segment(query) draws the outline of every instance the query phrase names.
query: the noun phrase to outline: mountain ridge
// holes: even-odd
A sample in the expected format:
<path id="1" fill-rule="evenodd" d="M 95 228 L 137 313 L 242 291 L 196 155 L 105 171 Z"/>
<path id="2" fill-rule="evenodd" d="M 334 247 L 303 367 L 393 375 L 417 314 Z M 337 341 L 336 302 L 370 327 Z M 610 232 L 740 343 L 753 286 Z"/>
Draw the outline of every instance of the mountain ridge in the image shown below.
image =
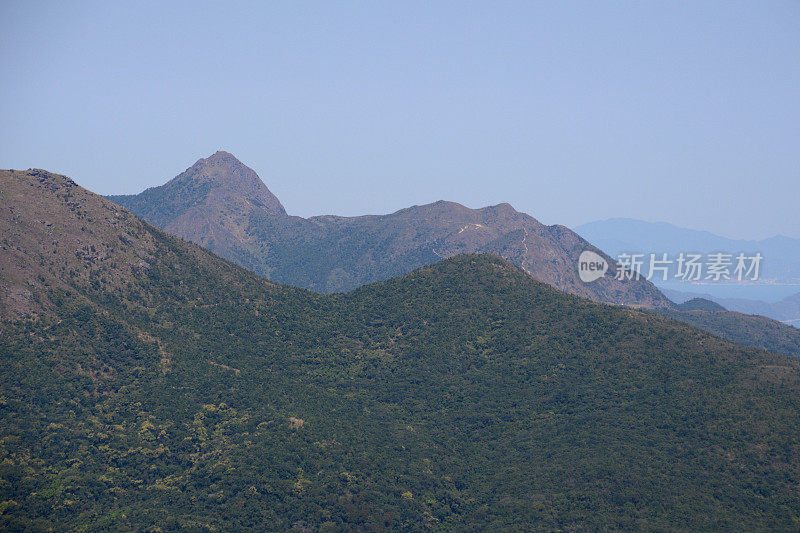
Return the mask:
<path id="1" fill-rule="evenodd" d="M 54 304 L 31 318 L 0 319 L 0 496 L 0 529 L 109 530 L 181 529 L 256 530 L 480 530 L 687 529 L 791 529 L 796 525 L 800 476 L 800 361 L 736 345 L 651 312 L 595 303 L 557 291 L 497 255 L 460 255 L 345 294 L 327 295 L 276 285 L 179 238 L 171 236 L 56 175 L 19 172 L 1 174 L 0 207 L 14 216 L 0 218 L 6 245 L 22 263 L 24 278 L 0 276 L 0 289 L 29 285 L 36 301 Z M 71 244 L 79 238 L 92 254 L 77 253 Z M 134 268 L 140 248 L 148 265 Z"/>
<path id="2" fill-rule="evenodd" d="M 241 201 L 231 206 L 222 202 L 179 213 L 166 196 L 160 203 L 152 202 L 146 191 L 138 195 L 107 197 L 161 228 L 210 249 L 217 254 L 273 280 L 325 293 L 349 291 L 363 284 L 388 278 L 460 253 L 485 252 L 495 253 L 518 265 L 535 278 L 568 292 L 598 301 L 643 307 L 670 308 L 673 304 L 646 280 L 615 280 L 616 267 L 609 257 L 564 226 L 545 226 L 533 217 L 516 211 L 508 202 L 473 210 L 457 203 L 443 200 L 428 204 L 408 207 L 386 215 L 366 215 L 355 217 L 323 215 L 306 218 L 287 215 L 284 209 L 244 207 Z M 586 248 L 604 256 L 611 264 L 608 274 L 590 285 L 581 282 L 577 274 L 577 258 Z M 180 204 L 183 200 L 173 197 L 171 202 Z"/>
<path id="3" fill-rule="evenodd" d="M 0 317 L 30 316 L 51 313 L 56 306 L 43 295 L 57 291 L 72 290 L 98 292 L 112 292 L 121 288 L 120 280 L 133 277 L 140 279 L 151 274 L 152 264 L 156 262 L 164 236 L 162 232 L 114 203 L 81 187 L 68 177 L 38 169 L 26 171 L 0 171 L 0 228 L 2 255 L 0 268 Z M 202 248 L 193 246 L 183 250 L 201 265 L 220 262 L 227 264 L 225 276 L 231 276 L 230 268 L 237 268 Z M 220 265 L 213 269 L 221 276 Z M 262 279 L 251 274 L 253 279 Z"/>

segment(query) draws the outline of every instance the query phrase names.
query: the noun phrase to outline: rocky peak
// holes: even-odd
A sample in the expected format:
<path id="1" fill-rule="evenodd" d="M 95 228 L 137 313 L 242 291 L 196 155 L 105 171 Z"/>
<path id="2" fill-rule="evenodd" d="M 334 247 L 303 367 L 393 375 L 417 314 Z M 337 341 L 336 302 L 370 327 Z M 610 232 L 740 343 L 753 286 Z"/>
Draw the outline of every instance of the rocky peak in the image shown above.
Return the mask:
<path id="1" fill-rule="evenodd" d="M 206 158 L 201 159 L 184 172 L 166 184 L 165 188 L 189 189 L 209 194 L 213 191 L 218 194 L 223 194 L 229 196 L 237 196 L 263 207 L 276 214 L 286 214 L 285 209 L 277 198 L 272 194 L 264 183 L 253 170 L 245 165 L 229 152 L 219 151 Z"/>

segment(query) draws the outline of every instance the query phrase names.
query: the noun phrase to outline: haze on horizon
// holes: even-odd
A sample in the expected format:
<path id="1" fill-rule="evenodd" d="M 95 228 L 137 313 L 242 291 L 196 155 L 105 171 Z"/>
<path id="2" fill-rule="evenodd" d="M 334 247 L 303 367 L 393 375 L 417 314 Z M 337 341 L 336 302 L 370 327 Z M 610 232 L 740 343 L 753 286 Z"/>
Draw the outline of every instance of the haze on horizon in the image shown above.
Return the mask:
<path id="1" fill-rule="evenodd" d="M 223 148 L 254 169 L 292 215 L 388 213 L 410 205 L 445 199 L 475 207 L 506 202 L 548 224 L 575 225 L 618 216 L 665 222 L 736 238 L 762 238 L 777 234 L 800 238 L 800 98 L 800 3 L 587 3 L 551 4 L 518 2 L 357 5 L 342 3 L 237 4 L 197 3 L 4 2 L 0 8 L 0 110 L 5 121 L 0 136 L 0 168 L 43 168 L 68 175 L 100 194 L 134 193 L 169 180 L 199 159 Z"/>

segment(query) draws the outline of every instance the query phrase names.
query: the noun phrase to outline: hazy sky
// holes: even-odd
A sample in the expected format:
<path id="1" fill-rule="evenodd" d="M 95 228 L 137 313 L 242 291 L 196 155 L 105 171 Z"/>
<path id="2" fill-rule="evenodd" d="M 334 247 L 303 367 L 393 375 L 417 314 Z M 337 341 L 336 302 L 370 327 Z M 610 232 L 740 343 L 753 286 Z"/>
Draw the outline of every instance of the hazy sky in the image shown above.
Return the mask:
<path id="1" fill-rule="evenodd" d="M 387 213 L 409 205 L 449 198 L 474 208 L 505 201 L 545 222 L 570 225 L 617 216 L 666 221 L 735 237 L 800 236 L 800 2 L 447 2 L 279 2 L 229 3 L 18 2 L 0 1 L 0 168 L 38 167 L 67 174 L 97 193 L 132 193 L 162 183 L 218 149 L 226 149 L 255 169 L 292 215 Z"/>

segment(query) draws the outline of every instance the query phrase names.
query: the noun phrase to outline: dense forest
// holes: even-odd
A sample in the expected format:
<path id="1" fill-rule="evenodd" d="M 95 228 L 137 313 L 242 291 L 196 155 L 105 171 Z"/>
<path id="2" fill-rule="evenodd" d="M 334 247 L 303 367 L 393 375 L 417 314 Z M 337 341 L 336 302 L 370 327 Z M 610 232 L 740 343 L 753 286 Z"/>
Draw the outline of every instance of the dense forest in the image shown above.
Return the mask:
<path id="1" fill-rule="evenodd" d="M 771 352 L 784 354 L 794 357 L 800 357 L 800 329 L 790 326 L 764 316 L 748 314 L 726 310 L 713 302 L 704 299 L 702 304 L 692 301 L 681 305 L 676 309 L 662 309 L 655 312 L 693 326 L 733 342 Z M 690 303 L 694 308 L 685 306 Z"/>
<path id="2" fill-rule="evenodd" d="M 644 529 L 795 530 L 799 527 L 800 361 L 736 345 L 663 316 L 594 303 L 558 292 L 494 255 L 462 255 L 350 293 L 326 296 L 273 284 L 144 223 L 56 176 L 23 177 L 4 198 L 30 204 L 4 223 L 3 255 L 19 262 L 1 271 L 4 292 L 30 287 L 29 313 L 0 320 L 1 393 L 0 398 L 0 530 L 294 530 L 298 531 Z M 57 243 L 76 233 L 95 255 L 68 254 Z"/>

